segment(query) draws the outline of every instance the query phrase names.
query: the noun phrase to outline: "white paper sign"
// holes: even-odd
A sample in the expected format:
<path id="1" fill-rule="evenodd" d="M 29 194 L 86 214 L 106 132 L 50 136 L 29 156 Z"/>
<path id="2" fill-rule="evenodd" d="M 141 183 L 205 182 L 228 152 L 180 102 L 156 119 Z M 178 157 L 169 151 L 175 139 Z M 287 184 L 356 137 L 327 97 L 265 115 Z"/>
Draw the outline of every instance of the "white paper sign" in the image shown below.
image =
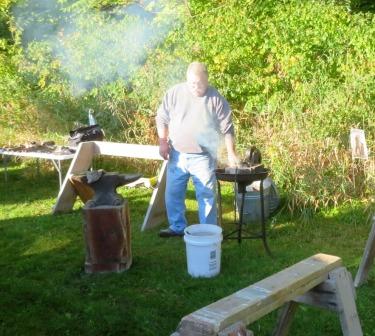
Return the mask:
<path id="1" fill-rule="evenodd" d="M 356 129 L 352 128 L 350 132 L 350 145 L 352 153 L 352 159 L 356 158 L 368 160 L 368 151 L 364 131 L 360 129 Z"/>

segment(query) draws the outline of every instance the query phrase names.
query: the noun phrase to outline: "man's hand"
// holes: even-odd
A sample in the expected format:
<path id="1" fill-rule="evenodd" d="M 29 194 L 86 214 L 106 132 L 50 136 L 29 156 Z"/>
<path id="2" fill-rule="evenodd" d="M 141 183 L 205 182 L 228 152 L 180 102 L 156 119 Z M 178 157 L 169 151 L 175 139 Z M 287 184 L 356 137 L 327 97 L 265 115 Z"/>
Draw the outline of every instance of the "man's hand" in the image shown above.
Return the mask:
<path id="1" fill-rule="evenodd" d="M 169 156 L 170 148 L 168 141 L 166 138 L 160 138 L 159 141 L 159 153 L 163 158 L 164 160 L 168 160 Z"/>
<path id="2" fill-rule="evenodd" d="M 228 163 L 229 167 L 239 167 L 240 165 L 240 159 L 237 157 L 235 149 L 234 138 L 233 134 L 229 133 L 227 134 L 225 134 L 224 141 L 225 139 L 226 150 L 227 148 Z"/>

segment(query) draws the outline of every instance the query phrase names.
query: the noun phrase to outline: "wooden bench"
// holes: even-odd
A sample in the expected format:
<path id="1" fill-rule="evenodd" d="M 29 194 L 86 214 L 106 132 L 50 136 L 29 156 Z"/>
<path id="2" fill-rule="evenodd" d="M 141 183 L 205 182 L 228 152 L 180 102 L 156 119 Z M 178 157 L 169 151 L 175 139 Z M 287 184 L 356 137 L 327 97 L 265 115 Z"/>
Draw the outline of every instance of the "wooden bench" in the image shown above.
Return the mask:
<path id="1" fill-rule="evenodd" d="M 298 303 L 303 303 L 335 311 L 339 314 L 343 335 L 360 336 L 362 332 L 355 304 L 355 291 L 350 273 L 342 266 L 342 262 L 339 257 L 323 254 L 316 254 L 259 282 L 240 290 L 233 294 L 183 317 L 173 336 L 241 336 L 253 335 L 250 331 L 246 331 L 246 326 L 274 310 L 284 305 L 280 312 L 278 322 L 273 334 L 279 336 L 287 334 Z"/>
<path id="2" fill-rule="evenodd" d="M 373 263 L 375 255 L 375 214 L 372 218 L 372 225 L 364 251 L 359 268 L 356 275 L 354 282 L 355 287 L 358 287 L 367 281 L 368 274 Z"/>

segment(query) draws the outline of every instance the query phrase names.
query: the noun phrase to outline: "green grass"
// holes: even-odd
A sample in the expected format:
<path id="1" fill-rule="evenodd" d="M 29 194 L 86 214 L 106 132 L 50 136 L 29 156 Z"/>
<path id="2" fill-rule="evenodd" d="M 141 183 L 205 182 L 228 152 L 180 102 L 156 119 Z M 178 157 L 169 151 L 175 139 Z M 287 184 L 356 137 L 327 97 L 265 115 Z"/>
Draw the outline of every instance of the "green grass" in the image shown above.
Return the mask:
<path id="1" fill-rule="evenodd" d="M 132 231 L 133 265 L 128 271 L 118 274 L 86 275 L 83 270 L 85 251 L 82 229 L 81 203 L 77 202 L 73 212 L 57 216 L 50 214 L 57 195 L 57 175 L 46 166 L 42 166 L 41 176 L 34 175 L 34 166 L 17 163 L 8 168 L 8 183 L 4 181 L 4 170 L 0 167 L 0 335 L 169 335 L 174 331 L 182 317 L 197 309 L 234 292 L 318 252 L 340 256 L 351 273 L 355 276 L 370 228 L 364 206 L 359 203 L 340 207 L 316 215 L 307 223 L 280 213 L 269 220 L 269 242 L 274 258 L 267 256 L 260 240 L 244 240 L 240 245 L 235 241 L 224 241 L 222 245 L 222 265 L 220 275 L 210 279 L 193 279 L 187 273 L 184 241 L 180 239 L 161 239 L 157 237 L 158 228 L 144 232 L 140 230 L 151 192 L 145 189 L 118 189 L 129 199 Z M 300 305 L 290 335 L 341 335 L 339 319 L 332 313 Z M 375 292 L 375 267 L 373 267 L 367 284 L 357 290 L 357 307 L 365 335 L 375 335 L 374 308 Z M 275 311 L 249 327 L 258 335 L 270 335 L 276 318 Z M 197 217 L 194 193 L 191 188 L 188 193 L 188 217 L 190 223 L 197 223 Z M 229 188 L 225 188 L 225 217 L 229 222 L 231 202 Z M 226 223 L 224 229 L 229 231 L 231 223 Z"/>

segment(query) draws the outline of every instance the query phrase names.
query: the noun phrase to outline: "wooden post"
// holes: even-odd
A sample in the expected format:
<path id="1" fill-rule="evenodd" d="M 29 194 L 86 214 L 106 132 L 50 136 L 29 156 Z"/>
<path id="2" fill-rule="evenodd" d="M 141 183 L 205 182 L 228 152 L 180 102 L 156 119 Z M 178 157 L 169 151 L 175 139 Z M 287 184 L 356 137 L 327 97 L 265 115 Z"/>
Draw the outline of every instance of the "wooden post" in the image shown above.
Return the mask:
<path id="1" fill-rule="evenodd" d="M 341 324 L 342 331 L 344 336 L 361 336 L 363 335 L 357 311 L 354 296 L 354 292 L 355 292 L 351 275 L 343 266 L 334 270 L 329 273 L 329 277 L 334 281 L 336 292 L 337 306 Z"/>
<path id="2" fill-rule="evenodd" d="M 272 335 L 275 336 L 284 336 L 288 335 L 288 334 L 292 320 L 298 307 L 298 303 L 297 303 L 293 301 L 289 301 L 280 309 L 278 317 L 278 321 L 275 330 L 274 330 Z"/>
<path id="3" fill-rule="evenodd" d="M 53 208 L 53 214 L 71 211 L 76 200 L 77 194 L 74 188 L 69 179 L 71 175 L 81 173 L 88 170 L 92 164 L 92 160 L 94 156 L 95 146 L 95 142 L 84 142 L 79 144 L 75 156 L 72 161 L 65 178 L 62 186 L 59 193 L 56 203 Z"/>
<path id="4" fill-rule="evenodd" d="M 362 258 L 359 268 L 356 275 L 354 283 L 355 287 L 358 287 L 367 281 L 368 274 L 371 267 L 373 263 L 375 255 L 375 214 L 372 218 L 372 225 L 368 238 Z"/>
<path id="5" fill-rule="evenodd" d="M 149 203 L 150 205 L 147 210 L 142 226 L 141 231 L 154 227 L 158 225 L 166 219 L 165 196 L 166 181 L 166 177 L 167 161 L 164 161 L 162 165 L 160 170 L 156 187 L 154 189 Z"/>
<path id="6" fill-rule="evenodd" d="M 128 203 L 125 199 L 123 204 L 118 206 L 100 206 L 91 208 L 83 207 L 84 225 L 84 234 L 86 246 L 86 254 L 85 269 L 86 273 L 117 272 L 121 272 L 128 269 L 131 265 L 132 261 L 131 242 L 131 234 Z"/>
<path id="7" fill-rule="evenodd" d="M 336 289 L 336 285 L 333 280 L 329 278 L 323 282 L 306 293 L 292 300 L 293 301 L 304 304 L 313 306 L 318 308 L 325 309 L 335 312 L 339 311 L 337 307 Z M 355 297 L 355 293 L 356 292 L 352 291 L 353 296 Z"/>

